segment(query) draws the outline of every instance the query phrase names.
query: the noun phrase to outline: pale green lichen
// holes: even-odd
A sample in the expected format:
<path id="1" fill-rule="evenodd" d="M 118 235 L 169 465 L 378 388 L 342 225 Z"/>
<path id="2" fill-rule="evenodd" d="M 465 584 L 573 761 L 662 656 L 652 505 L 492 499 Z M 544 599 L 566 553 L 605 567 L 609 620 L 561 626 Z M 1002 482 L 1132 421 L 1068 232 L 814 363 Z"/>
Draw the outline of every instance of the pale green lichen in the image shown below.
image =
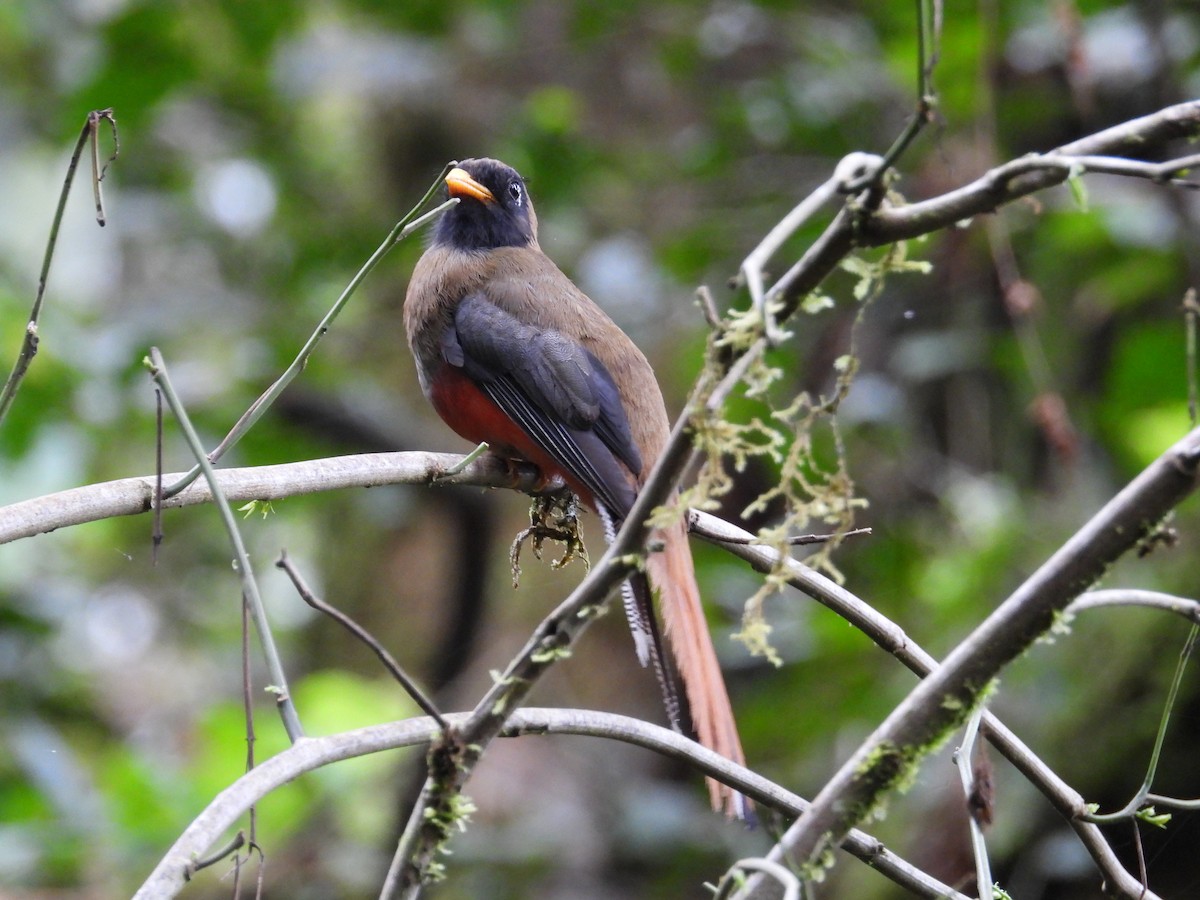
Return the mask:
<path id="1" fill-rule="evenodd" d="M 531 654 L 530 658 L 532 662 L 538 665 L 548 665 L 552 663 L 570 658 L 572 654 L 569 646 L 564 646 L 554 643 L 549 643 Z"/>
<path id="2" fill-rule="evenodd" d="M 785 565 L 791 554 L 790 537 L 817 524 L 832 534 L 805 562 L 840 582 L 844 578 L 831 560 L 845 533 L 855 528 L 855 513 L 868 505 L 858 495 L 848 467 L 837 413 L 860 367 L 855 342 L 865 311 L 881 291 L 888 274 L 930 271 L 929 263 L 908 259 L 908 244 L 902 241 L 873 256 L 858 256 L 845 259 L 841 266 L 856 278 L 852 294 L 860 302 L 848 350 L 834 362 L 835 383 L 828 395 L 794 394 L 780 402 L 773 396 L 784 381 L 784 371 L 762 354 L 751 357 L 742 376 L 742 398 L 762 405 L 734 419 L 725 409 L 709 410 L 710 393 L 703 392 L 692 400 L 693 441 L 703 460 L 694 485 L 683 492 L 679 505 L 658 511 L 653 523 L 661 528 L 675 520 L 689 506 L 711 511 L 734 488 L 734 478 L 755 461 L 778 471 L 774 484 L 746 505 L 742 516 L 770 514 L 775 520 L 759 532 L 758 540 L 777 551 L 779 561 L 745 605 L 741 630 L 736 637 L 753 653 L 779 664 L 780 658 L 770 644 L 771 629 L 764 616 L 765 601 L 787 583 Z M 701 383 L 713 388 L 725 375 L 722 359 L 750 351 L 764 334 L 761 310 L 753 307 L 729 312 L 711 337 Z M 800 302 L 799 312 L 816 315 L 834 306 L 829 296 L 813 292 Z M 769 294 L 768 311 L 774 316 L 784 311 L 783 299 Z"/>

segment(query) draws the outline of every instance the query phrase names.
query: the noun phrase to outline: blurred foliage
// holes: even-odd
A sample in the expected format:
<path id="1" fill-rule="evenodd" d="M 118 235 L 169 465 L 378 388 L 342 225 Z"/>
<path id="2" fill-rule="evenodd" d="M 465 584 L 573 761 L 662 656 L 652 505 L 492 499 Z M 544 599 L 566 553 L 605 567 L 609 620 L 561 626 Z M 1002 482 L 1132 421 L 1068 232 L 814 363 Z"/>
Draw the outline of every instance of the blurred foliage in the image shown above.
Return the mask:
<path id="1" fill-rule="evenodd" d="M 69 149 L 89 109 L 115 107 L 122 151 L 106 185 L 109 227 L 96 229 L 85 185 L 71 199 L 48 289 L 41 350 L 0 434 L 0 503 L 153 470 L 153 395 L 140 361 L 151 344 L 161 347 L 191 413 L 211 446 L 278 372 L 384 235 L 451 158 L 493 154 L 528 176 L 547 251 L 626 327 L 651 357 L 675 409 L 699 369 L 704 325 L 690 298 L 696 284 L 711 284 L 721 305 L 746 302 L 723 288 L 754 243 L 851 150 L 883 152 L 915 106 L 916 41 L 912 3 L 500 2 L 17 0 L 0 6 L 0 353 L 16 355 Z M 849 541 L 835 558 L 848 583 L 934 653 L 945 653 L 1120 486 L 1188 428 L 1181 296 L 1197 279 L 1195 195 L 1145 183 L 1091 176 L 1086 209 L 1060 189 L 908 248 L 933 273 L 890 278 L 857 332 L 862 370 L 839 419 L 871 536 Z M 200 508 L 168 513 L 160 563 L 152 568 L 147 518 L 97 523 L 0 547 L 0 895 L 117 896 L 134 890 L 186 823 L 244 767 L 238 589 L 216 514 Z M 367 651 L 302 605 L 270 564 L 284 545 L 324 595 L 364 622 L 451 709 L 472 703 L 545 609 L 579 577 L 528 565 L 521 590 L 508 588 L 504 548 L 525 515 L 522 497 L 387 489 L 290 500 L 243 523 L 308 730 L 322 734 L 412 713 Z M 936 71 L 937 121 L 900 162 L 898 191 L 913 200 L 952 188 L 994 164 L 1198 94 L 1200 18 L 1188 4 L 1016 0 L 949 6 Z M 638 752 L 593 741 L 526 738 L 495 750 L 470 784 L 479 809 L 437 897 L 693 897 L 731 858 L 765 850 L 766 832 L 744 833 L 705 814 L 701 779 Z M 767 604 L 783 666 L 771 668 L 726 639 L 758 582 L 716 550 L 696 549 L 752 766 L 809 795 L 911 686 L 912 677 L 840 620 L 791 592 Z M 1092 612 L 1011 667 L 995 706 L 1086 797 L 1112 809 L 1137 787 L 1184 626 L 1158 613 Z M 283 403 L 225 461 L 239 466 L 388 448 L 464 449 L 421 401 L 399 320 L 404 287 L 422 242 L 400 245 L 364 286 Z M 331 766 L 276 793 L 259 808 L 258 832 L 273 897 L 374 896 L 403 816 L 415 754 Z M 998 763 L 996 875 L 1018 897 L 1093 897 L 1099 880 L 1046 804 Z M 606 707 L 662 721 L 652 677 L 636 670 L 620 617 L 611 616 L 536 694 L 535 703 Z M 956 774 L 936 761 L 876 829 L 895 848 L 950 879 L 964 847 Z M 797 338 L 773 360 L 787 373 L 773 400 L 830 388 L 855 315 L 852 276 L 837 272 L 824 287 L 837 305 L 793 324 Z M 1194 593 L 1197 514 L 1192 502 L 1175 517 L 1179 546 L 1118 565 L 1105 583 Z M 1196 818 L 1184 813 L 1146 840 L 1151 882 L 1164 897 L 1194 894 Z M 1162 790 L 1196 797 L 1197 691 L 1187 683 L 1162 770 Z M 1004 305 L 986 229 L 1002 232 L 1037 300 L 1016 325 Z M 877 875 L 847 861 L 821 896 L 895 897 Z M 1032 411 L 1046 392 L 1060 393 L 1077 442 L 1064 446 Z M 726 508 L 735 515 L 772 482 L 769 466 L 752 466 Z M 284 744 L 265 695 L 257 716 L 259 759 Z M 228 864 L 198 876 L 187 896 L 227 896 Z M 452 586 L 474 571 L 487 588 L 465 614 Z M 781 272 L 820 230 L 807 225 L 777 258 Z M 167 468 L 187 468 L 185 447 L 168 432 Z M 1133 865 L 1124 830 L 1116 848 Z"/>

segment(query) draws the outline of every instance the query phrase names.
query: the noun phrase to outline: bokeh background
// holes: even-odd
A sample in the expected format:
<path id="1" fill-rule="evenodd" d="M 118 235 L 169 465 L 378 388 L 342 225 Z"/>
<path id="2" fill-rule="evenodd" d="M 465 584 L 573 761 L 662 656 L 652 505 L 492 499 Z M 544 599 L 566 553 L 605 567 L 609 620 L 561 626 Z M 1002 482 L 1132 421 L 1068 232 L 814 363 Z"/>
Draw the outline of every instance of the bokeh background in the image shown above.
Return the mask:
<path id="1" fill-rule="evenodd" d="M 154 469 L 153 393 L 141 359 L 156 344 L 210 447 L 282 369 L 361 264 L 451 158 L 496 155 L 525 173 L 542 222 L 543 247 L 646 349 L 675 410 L 700 366 L 705 329 L 691 292 L 707 283 L 722 306 L 746 302 L 726 284 L 754 243 L 851 150 L 884 151 L 915 107 L 915 5 L 844 2 L 497 2 L 17 0 L 0 7 L 0 358 L 15 358 L 70 149 L 89 109 L 115 107 L 122 152 L 106 183 L 109 226 L 97 229 L 82 180 L 69 204 L 42 318 L 42 349 L 0 433 L 0 503 Z M 893 276 L 857 331 L 862 371 L 839 419 L 870 536 L 849 542 L 835 558 L 848 584 L 937 655 L 947 651 L 1107 498 L 1188 428 L 1183 291 L 1198 280 L 1195 195 L 1114 177 L 1088 177 L 1086 205 L 1060 188 L 909 247 L 933 272 Z M 149 518 L 104 521 L 0 547 L 0 897 L 108 897 L 131 893 L 188 821 L 243 768 L 238 581 L 214 510 L 171 511 L 157 567 L 152 567 Z M 414 712 L 367 651 L 303 606 L 271 564 L 284 546 L 322 595 L 359 618 L 451 709 L 468 706 L 583 569 L 553 572 L 527 555 L 521 589 L 511 588 L 506 552 L 528 508 L 517 494 L 387 487 L 289 500 L 243 524 L 307 730 L 325 734 Z M 986 1 L 948 6 L 936 72 L 937 118 L 901 162 L 898 192 L 917 200 L 967 181 L 998 161 L 1045 148 L 1200 93 L 1200 16 L 1191 2 Z M 583 738 L 528 738 L 495 747 L 469 786 L 479 812 L 455 845 L 440 898 L 698 897 L 730 860 L 768 848 L 766 831 L 746 832 L 708 814 L 699 777 L 639 751 Z M 752 766 L 809 796 L 914 683 L 909 673 L 824 609 L 791 592 L 768 603 L 780 667 L 753 658 L 728 638 L 757 580 L 719 552 L 697 547 L 698 566 Z M 1138 786 L 1186 625 L 1158 613 L 1127 610 L 1088 614 L 1011 666 L 993 707 L 1075 787 L 1110 810 Z M 402 295 L 422 242 L 415 237 L 393 251 L 355 297 L 300 379 L 225 463 L 244 466 L 382 449 L 466 450 L 422 403 L 401 327 Z M 421 757 L 400 752 L 330 768 L 273 794 L 258 813 L 270 896 L 375 896 Z M 999 759 L 993 857 L 999 881 L 1020 898 L 1095 897 L 1099 878 L 1061 820 Z M 624 624 L 614 614 L 535 692 L 534 703 L 606 708 L 663 721 L 654 680 L 636 668 Z M 953 767 L 938 757 L 874 829 L 896 849 L 951 881 L 964 874 L 962 803 Z M 797 322 L 778 395 L 827 389 L 856 313 L 851 275 L 836 273 L 826 285 L 835 307 Z M 1117 566 L 1104 583 L 1196 593 L 1195 502 L 1177 515 L 1178 545 Z M 1145 839 L 1151 883 L 1168 898 L 1200 891 L 1196 818 L 1185 813 Z M 1156 786 L 1164 793 L 1199 795 L 1200 703 L 1187 678 Z M 892 897 L 898 891 L 847 859 L 817 896 Z M 772 482 L 769 465 L 750 469 L 726 510 L 732 515 Z M 228 896 L 225 864 L 200 875 L 187 896 Z M 266 702 L 258 718 L 260 756 L 285 743 Z M 165 447 L 169 471 L 190 465 L 173 430 Z M 779 256 L 780 272 L 818 231 L 816 221 Z M 1126 863 L 1135 865 L 1129 827 L 1110 832 Z"/>

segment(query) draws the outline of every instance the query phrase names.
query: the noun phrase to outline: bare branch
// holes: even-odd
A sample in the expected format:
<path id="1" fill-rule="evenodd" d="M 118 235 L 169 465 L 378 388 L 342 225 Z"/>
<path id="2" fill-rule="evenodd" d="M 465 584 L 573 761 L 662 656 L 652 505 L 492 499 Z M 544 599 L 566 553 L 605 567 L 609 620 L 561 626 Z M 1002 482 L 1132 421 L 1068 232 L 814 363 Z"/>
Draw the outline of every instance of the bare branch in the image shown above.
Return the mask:
<path id="1" fill-rule="evenodd" d="M 760 858 L 747 858 L 735 862 L 729 869 L 718 885 L 713 900 L 727 900 L 736 883 L 737 873 L 747 871 L 757 871 L 765 873 L 778 882 L 783 891 L 782 900 L 802 900 L 802 886 L 799 878 L 783 865 Z"/>
<path id="2" fill-rule="evenodd" d="M 1066 614 L 1072 615 L 1089 610 L 1117 606 L 1135 606 L 1156 609 L 1176 614 L 1195 624 L 1200 624 L 1200 601 L 1155 591 L 1134 589 L 1105 589 L 1092 591 L 1082 594 L 1067 607 Z"/>
<path id="3" fill-rule="evenodd" d="M 420 709 L 436 721 L 443 730 L 449 727 L 433 703 L 399 665 L 388 651 L 375 637 L 352 618 L 315 595 L 293 564 L 285 550 L 274 564 L 288 575 L 301 598 L 311 607 L 334 620 L 369 648 Z"/>
<path id="4" fill-rule="evenodd" d="M 537 473 L 531 466 L 509 467 L 493 456 L 483 456 L 454 476 L 441 477 L 463 460 L 457 453 L 400 452 L 342 456 L 260 467 L 215 470 L 216 484 L 229 501 L 270 500 L 354 487 L 363 488 L 392 484 L 430 484 L 509 488 L 533 493 L 538 487 Z M 144 514 L 153 508 L 155 476 L 141 476 L 79 487 L 0 507 L 0 544 L 80 524 L 118 516 Z M 212 490 L 205 482 L 196 482 L 180 493 L 162 502 L 166 509 L 213 502 Z M 184 473 L 173 473 L 163 479 L 182 478 Z"/>

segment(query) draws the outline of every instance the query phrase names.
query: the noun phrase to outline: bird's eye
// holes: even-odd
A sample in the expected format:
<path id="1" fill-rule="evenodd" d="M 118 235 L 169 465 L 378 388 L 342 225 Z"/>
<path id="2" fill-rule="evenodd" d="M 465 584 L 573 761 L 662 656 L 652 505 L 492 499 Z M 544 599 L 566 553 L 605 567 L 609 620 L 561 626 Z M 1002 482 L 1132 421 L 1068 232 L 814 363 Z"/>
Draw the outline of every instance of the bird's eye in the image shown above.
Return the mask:
<path id="1" fill-rule="evenodd" d="M 514 203 L 518 205 L 521 203 L 523 195 L 523 187 L 519 181 L 512 181 L 508 186 L 508 192 L 511 199 Z"/>

